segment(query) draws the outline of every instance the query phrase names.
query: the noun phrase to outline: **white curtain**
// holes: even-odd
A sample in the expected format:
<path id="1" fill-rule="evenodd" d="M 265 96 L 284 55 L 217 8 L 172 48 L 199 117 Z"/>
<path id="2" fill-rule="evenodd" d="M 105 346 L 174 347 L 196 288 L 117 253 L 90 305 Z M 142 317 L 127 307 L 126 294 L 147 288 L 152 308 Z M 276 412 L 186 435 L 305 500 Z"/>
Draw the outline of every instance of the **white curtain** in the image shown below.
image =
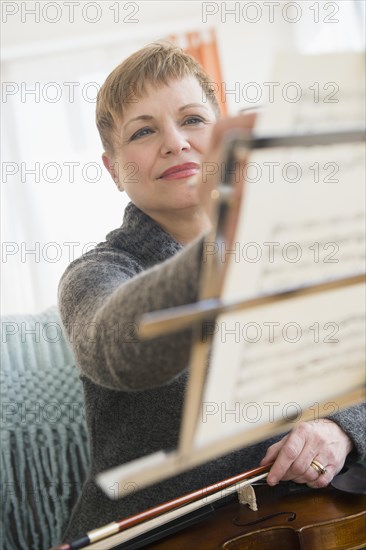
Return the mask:
<path id="1" fill-rule="evenodd" d="M 117 2 L 103 2 L 99 7 L 104 16 L 97 24 L 89 24 L 80 15 L 87 4 L 83 1 L 76 4 L 74 23 L 70 24 L 65 19 L 68 9 L 62 9 L 62 20 L 52 25 L 43 18 L 36 24 L 34 15 L 28 15 L 25 22 L 21 21 L 22 10 L 31 9 L 27 2 L 21 3 L 15 16 L 7 16 L 7 23 L 3 25 L 2 78 L 2 211 L 2 257 L 1 314 L 37 313 L 56 303 L 58 282 L 70 261 L 104 238 L 107 233 L 120 225 L 128 199 L 125 194 L 119 193 L 101 161 L 102 148 L 95 124 L 95 93 L 112 69 L 131 53 L 149 42 L 202 26 L 200 4 L 182 2 L 160 3 L 122 3 L 115 22 Z M 47 17 L 55 17 L 55 9 L 50 6 Z M 96 15 L 90 7 L 89 17 Z"/>
<path id="2" fill-rule="evenodd" d="M 3 85 L 2 160 L 2 313 L 36 313 L 57 302 L 57 282 L 70 261 L 104 238 L 108 231 L 120 225 L 128 197 L 118 192 L 102 164 L 101 157 L 102 148 L 94 121 L 96 91 L 112 68 L 134 49 L 143 44 L 141 40 L 133 41 L 76 50 L 72 49 L 55 53 L 40 52 L 31 56 L 25 55 L 4 62 L 2 74 Z"/>

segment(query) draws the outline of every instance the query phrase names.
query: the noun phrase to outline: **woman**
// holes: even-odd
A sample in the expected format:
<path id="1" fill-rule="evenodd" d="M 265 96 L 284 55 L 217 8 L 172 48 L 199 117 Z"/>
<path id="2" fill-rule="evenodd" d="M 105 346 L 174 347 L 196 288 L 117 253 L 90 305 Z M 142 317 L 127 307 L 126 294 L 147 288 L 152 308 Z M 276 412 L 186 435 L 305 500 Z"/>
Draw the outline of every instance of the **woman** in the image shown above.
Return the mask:
<path id="1" fill-rule="evenodd" d="M 275 461 L 267 480 L 272 485 L 283 479 L 318 487 L 326 486 L 341 468 L 350 451 L 356 459 L 365 456 L 366 445 L 360 434 L 361 409 L 358 405 L 326 419 L 300 425 L 289 434 L 236 452 L 117 501 L 111 501 L 95 486 L 94 477 L 99 472 L 160 450 L 177 446 L 192 334 L 188 331 L 147 342 L 139 341 L 134 322 L 143 313 L 194 302 L 197 298 L 204 235 L 210 227 L 210 193 L 217 183 L 213 175 L 204 182 L 200 169 L 205 161 L 216 162 L 220 160 L 220 143 L 225 132 L 234 127 L 250 128 L 254 120 L 242 117 L 218 122 L 219 109 L 207 76 L 193 59 L 174 46 L 162 43 L 150 45 L 133 54 L 110 74 L 100 91 L 97 103 L 97 124 L 104 148 L 103 161 L 120 191 L 125 190 L 131 200 L 126 209 L 122 226 L 108 234 L 106 241 L 71 264 L 60 282 L 59 296 L 61 316 L 82 375 L 90 442 L 91 465 L 88 478 L 65 535 L 67 540 L 116 519 L 127 516 L 257 465 Z M 322 475 L 311 463 L 314 459 L 327 469 Z M 198 182 L 197 186 L 188 185 L 193 177 Z"/>

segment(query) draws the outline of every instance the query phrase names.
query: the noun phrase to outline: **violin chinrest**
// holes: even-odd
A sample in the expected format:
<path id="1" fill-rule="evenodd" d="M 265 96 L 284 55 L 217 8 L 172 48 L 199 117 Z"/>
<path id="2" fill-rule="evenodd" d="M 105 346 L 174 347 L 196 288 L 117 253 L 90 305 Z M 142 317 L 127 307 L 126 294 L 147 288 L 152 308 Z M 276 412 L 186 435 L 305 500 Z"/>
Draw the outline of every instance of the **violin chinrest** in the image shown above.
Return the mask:
<path id="1" fill-rule="evenodd" d="M 354 463 L 348 467 L 344 473 L 341 473 L 334 477 L 331 483 L 332 486 L 337 489 L 344 492 L 356 494 L 366 494 L 366 467 L 359 463 Z"/>

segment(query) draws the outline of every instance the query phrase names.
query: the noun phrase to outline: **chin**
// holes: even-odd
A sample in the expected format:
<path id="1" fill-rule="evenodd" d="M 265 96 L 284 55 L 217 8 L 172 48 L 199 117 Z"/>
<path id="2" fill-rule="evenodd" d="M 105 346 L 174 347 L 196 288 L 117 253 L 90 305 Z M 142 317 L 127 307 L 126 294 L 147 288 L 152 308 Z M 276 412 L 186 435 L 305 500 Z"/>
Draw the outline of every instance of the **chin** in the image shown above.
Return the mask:
<path id="1" fill-rule="evenodd" d="M 176 201 L 175 200 L 175 205 L 179 208 L 198 208 L 200 205 L 200 201 L 199 201 L 197 196 L 186 196 L 184 197 L 178 197 Z"/>

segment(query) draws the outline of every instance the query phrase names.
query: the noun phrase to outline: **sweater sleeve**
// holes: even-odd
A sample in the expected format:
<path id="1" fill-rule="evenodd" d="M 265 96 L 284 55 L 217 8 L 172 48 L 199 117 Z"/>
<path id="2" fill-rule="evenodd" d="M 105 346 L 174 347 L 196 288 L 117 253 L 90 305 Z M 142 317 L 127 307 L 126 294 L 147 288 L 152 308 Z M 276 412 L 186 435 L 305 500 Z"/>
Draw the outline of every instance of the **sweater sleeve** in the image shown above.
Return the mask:
<path id="1" fill-rule="evenodd" d="M 366 403 L 361 403 L 335 413 L 329 416 L 329 419 L 337 423 L 341 428 L 352 440 L 354 447 L 349 457 L 350 458 L 356 461 L 365 461 L 366 457 Z"/>
<path id="2" fill-rule="evenodd" d="M 95 383 L 111 389 L 124 390 L 138 390 L 157 387 L 167 383 L 179 374 L 188 364 L 193 331 L 187 330 L 146 341 L 139 340 L 137 323 L 140 316 L 144 313 L 191 303 L 197 300 L 198 286 L 203 244 L 203 238 L 190 244 L 171 258 L 145 271 L 133 276 L 126 269 L 126 262 L 114 252 L 103 250 L 94 255 L 77 260 L 67 269 L 60 282 L 59 289 L 59 305 L 62 322 L 81 371 Z"/>
<path id="3" fill-rule="evenodd" d="M 179 374 L 188 364 L 193 333 L 189 330 L 175 333 L 149 341 L 139 341 L 136 321 L 144 313 L 195 302 L 198 294 L 198 285 L 202 255 L 203 241 L 199 240 L 186 247 L 170 259 L 133 277 L 127 272 L 120 258 L 108 251 L 100 251 L 97 258 L 93 256 L 75 261 L 67 270 L 61 280 L 59 290 L 59 305 L 62 322 L 82 373 L 97 384 L 111 389 L 132 391 L 157 387 L 168 383 Z M 355 445 L 350 457 L 356 460 L 365 460 L 366 454 L 365 422 L 366 404 L 360 404 L 332 414 L 328 417 L 338 424 L 351 439 Z"/>

